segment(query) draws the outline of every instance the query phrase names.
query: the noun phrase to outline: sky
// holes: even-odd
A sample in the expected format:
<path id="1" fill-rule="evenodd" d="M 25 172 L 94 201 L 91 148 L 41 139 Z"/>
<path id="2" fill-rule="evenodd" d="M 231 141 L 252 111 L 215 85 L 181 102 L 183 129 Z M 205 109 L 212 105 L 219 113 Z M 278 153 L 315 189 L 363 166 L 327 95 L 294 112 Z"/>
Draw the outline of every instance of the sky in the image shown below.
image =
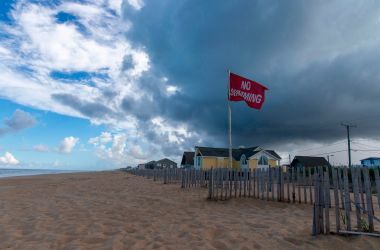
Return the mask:
<path id="1" fill-rule="evenodd" d="M 0 5 L 0 168 L 34 168 L 96 170 L 120 168 L 166 157 L 179 163 L 183 152 L 198 146 L 228 147 L 227 85 L 228 81 L 228 70 L 259 82 L 268 87 L 265 103 L 260 111 L 251 109 L 243 102 L 232 102 L 232 132 L 233 146 L 259 146 L 277 151 L 282 157 L 282 163 L 288 163 L 289 155 L 329 156 L 333 164 L 347 164 L 347 143 L 345 127 L 341 126 L 342 122 L 357 125 L 351 129 L 353 163 L 358 164 L 360 159 L 380 156 L 380 42 L 380 1 L 335 0 L 331 1 L 275 0 L 205 1 L 199 0 L 159 1 L 137 0 L 60 1 L 34 0 L 1 0 Z"/>

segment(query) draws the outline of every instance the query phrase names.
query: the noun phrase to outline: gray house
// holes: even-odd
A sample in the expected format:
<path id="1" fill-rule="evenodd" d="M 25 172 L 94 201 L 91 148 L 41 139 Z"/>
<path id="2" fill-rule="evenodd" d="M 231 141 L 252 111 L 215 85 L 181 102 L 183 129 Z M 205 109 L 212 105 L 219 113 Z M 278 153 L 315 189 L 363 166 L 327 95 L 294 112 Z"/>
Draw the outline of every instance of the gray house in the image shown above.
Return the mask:
<path id="1" fill-rule="evenodd" d="M 323 157 L 302 156 L 301 156 L 295 156 L 293 160 L 290 165 L 290 167 L 295 167 L 310 168 L 317 167 L 330 166 L 329 162 Z"/>
<path id="2" fill-rule="evenodd" d="M 158 161 L 156 161 L 156 168 L 177 168 L 177 163 L 169 159 L 165 158 L 163 159 L 162 159 Z"/>
<path id="3" fill-rule="evenodd" d="M 181 167 L 184 168 L 193 168 L 194 166 L 194 158 L 195 152 L 184 152 L 183 155 L 181 162 Z"/>

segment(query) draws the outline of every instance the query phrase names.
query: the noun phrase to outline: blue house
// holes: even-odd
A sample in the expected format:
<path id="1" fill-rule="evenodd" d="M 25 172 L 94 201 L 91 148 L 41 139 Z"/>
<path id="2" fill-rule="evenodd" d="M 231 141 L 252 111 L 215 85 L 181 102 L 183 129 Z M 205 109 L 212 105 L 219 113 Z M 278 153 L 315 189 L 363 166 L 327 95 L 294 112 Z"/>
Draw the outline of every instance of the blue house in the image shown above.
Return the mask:
<path id="1" fill-rule="evenodd" d="M 370 157 L 365 159 L 360 160 L 362 166 L 369 167 L 371 167 L 380 166 L 380 158 L 374 157 Z"/>

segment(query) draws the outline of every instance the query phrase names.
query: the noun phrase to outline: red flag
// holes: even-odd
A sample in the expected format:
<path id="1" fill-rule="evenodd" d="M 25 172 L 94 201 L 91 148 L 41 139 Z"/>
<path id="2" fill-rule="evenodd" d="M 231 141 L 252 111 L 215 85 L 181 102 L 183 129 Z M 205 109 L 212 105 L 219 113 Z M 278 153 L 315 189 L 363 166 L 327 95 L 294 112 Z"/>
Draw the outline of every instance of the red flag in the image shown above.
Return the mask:
<path id="1" fill-rule="evenodd" d="M 232 73 L 230 73 L 229 99 L 229 101 L 245 101 L 249 107 L 257 109 L 261 109 L 262 106 L 265 100 L 265 91 L 269 89 L 259 83 Z"/>

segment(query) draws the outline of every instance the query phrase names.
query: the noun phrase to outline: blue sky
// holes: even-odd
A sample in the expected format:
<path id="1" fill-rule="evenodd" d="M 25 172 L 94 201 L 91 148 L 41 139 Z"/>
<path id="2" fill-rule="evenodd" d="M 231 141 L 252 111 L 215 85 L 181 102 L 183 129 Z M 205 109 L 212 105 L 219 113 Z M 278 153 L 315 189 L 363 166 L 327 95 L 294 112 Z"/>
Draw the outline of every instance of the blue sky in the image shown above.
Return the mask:
<path id="1" fill-rule="evenodd" d="M 8 119 L 14 115 L 15 110 L 21 110 L 31 115 L 36 120 L 35 124 L 30 127 L 26 127 L 19 131 L 10 131 L 2 135 L 1 140 L 1 151 L 15 152 L 14 154 L 22 166 L 26 168 L 48 168 L 79 169 L 91 169 L 95 167 L 101 167 L 97 161 L 92 148 L 87 142 L 91 138 L 95 137 L 105 130 L 105 127 L 101 125 L 97 126 L 91 125 L 89 121 L 85 119 L 80 119 L 68 116 L 63 116 L 52 112 L 39 110 L 16 104 L 10 101 L 4 100 L 0 100 L 0 104 L 2 108 L 0 112 L 1 117 Z M 61 141 L 69 135 L 75 138 L 80 138 L 73 149 L 68 153 L 60 152 Z"/>
<path id="2" fill-rule="evenodd" d="M 335 164 L 347 164 L 347 153 L 344 128 L 340 125 L 341 121 L 354 123 L 358 126 L 353 131 L 353 162 L 358 163 L 361 158 L 380 155 L 380 108 L 379 59 L 380 47 L 380 2 L 373 1 L 337 0 L 327 2 L 294 0 L 289 1 L 273 0 L 226 1 L 212 0 L 155 1 L 133 0 L 86 0 L 48 1 L 4 0 L 0 5 L 0 167 L 79 169 L 112 169 L 167 157 L 179 162 L 183 151 L 192 150 L 196 145 L 227 147 L 226 74 L 227 69 L 262 83 L 269 87 L 265 104 L 260 112 L 247 108 L 244 103 L 233 103 L 233 146 L 259 146 L 275 150 L 287 161 L 289 155 L 334 155 Z"/>

